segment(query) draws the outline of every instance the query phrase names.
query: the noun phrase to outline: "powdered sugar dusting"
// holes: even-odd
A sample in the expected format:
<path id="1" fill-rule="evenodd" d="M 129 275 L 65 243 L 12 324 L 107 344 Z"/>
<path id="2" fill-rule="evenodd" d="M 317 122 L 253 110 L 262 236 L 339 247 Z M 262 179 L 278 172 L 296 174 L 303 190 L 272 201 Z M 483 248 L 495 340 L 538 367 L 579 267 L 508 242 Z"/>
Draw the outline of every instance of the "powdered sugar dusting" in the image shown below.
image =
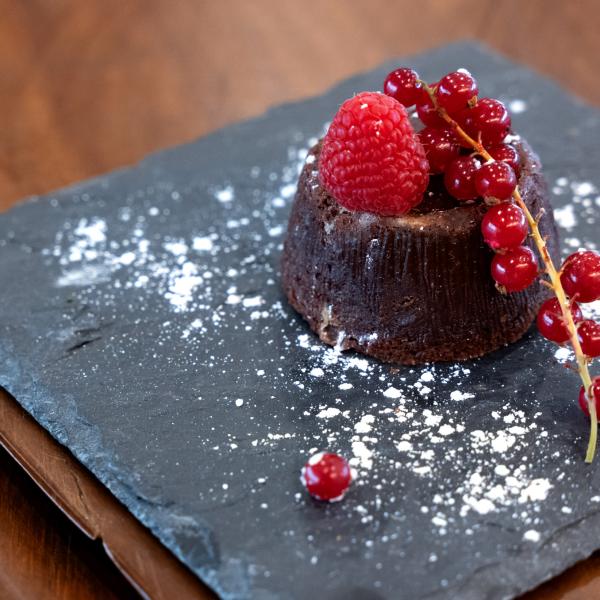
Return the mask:
<path id="1" fill-rule="evenodd" d="M 313 140 L 300 139 L 288 149 L 288 159 L 283 168 L 256 166 L 247 169 L 248 188 L 225 181 L 211 183 L 202 193 L 219 218 L 208 222 L 196 215 L 192 234 L 169 216 L 173 204 L 200 194 L 199 190 L 171 189 L 160 191 L 169 200 L 144 205 L 121 199 L 118 225 L 99 217 L 67 220 L 43 252 L 57 289 L 67 287 L 80 305 L 123 308 L 123 298 L 143 329 L 145 320 L 161 319 L 161 334 L 146 357 L 168 355 L 174 373 L 199 374 L 207 370 L 233 382 L 211 390 L 195 389 L 199 414 L 206 419 L 204 397 L 215 393 L 217 406 L 232 411 L 225 430 L 197 442 L 217 458 L 235 456 L 235 460 L 264 461 L 260 481 L 244 482 L 243 489 L 228 478 L 217 490 L 197 492 L 203 502 L 255 502 L 268 516 L 275 505 L 269 495 L 273 473 L 296 469 L 312 454 L 324 448 L 345 455 L 354 469 L 355 485 L 337 511 L 336 518 L 347 518 L 365 528 L 348 547 L 358 544 L 366 560 L 387 552 L 387 545 L 402 536 L 403 551 L 411 552 L 414 538 L 427 540 L 431 549 L 423 562 L 439 565 L 446 559 L 444 540 L 468 531 L 474 545 L 486 543 L 486 525 L 496 521 L 518 530 L 525 545 L 542 541 L 547 524 L 542 509 L 569 477 L 568 471 L 551 466 L 544 458 L 552 453 L 558 434 L 549 428 L 547 389 L 527 370 L 531 355 L 519 365 L 521 381 L 515 382 L 493 361 L 394 368 L 343 349 L 347 334 L 341 331 L 335 347 L 326 346 L 306 328 L 281 296 L 278 267 L 288 209 L 295 193 L 297 176 Z M 553 185 L 566 202 L 557 211 L 560 226 L 569 232 L 571 247 L 584 243 L 576 228 L 597 214 L 584 211 L 596 205 L 596 187 L 558 177 Z M 291 489 L 279 506 L 294 502 L 305 511 L 315 509 L 300 487 Z M 569 360 L 568 350 L 551 348 L 534 336 L 526 343 L 562 362 Z M 319 565 L 318 528 L 309 532 L 315 541 L 314 553 L 297 559 Z M 135 331 L 129 338 L 111 338 L 110 351 L 136 339 Z M 266 405 L 274 418 L 264 423 L 259 408 Z M 360 342 L 375 342 L 381 332 L 372 332 Z M 598 302 L 585 310 L 600 315 Z M 290 538 L 307 532 L 285 531 Z M 568 520 L 568 511 L 552 518 Z M 574 504 L 564 497 L 565 508 Z"/>

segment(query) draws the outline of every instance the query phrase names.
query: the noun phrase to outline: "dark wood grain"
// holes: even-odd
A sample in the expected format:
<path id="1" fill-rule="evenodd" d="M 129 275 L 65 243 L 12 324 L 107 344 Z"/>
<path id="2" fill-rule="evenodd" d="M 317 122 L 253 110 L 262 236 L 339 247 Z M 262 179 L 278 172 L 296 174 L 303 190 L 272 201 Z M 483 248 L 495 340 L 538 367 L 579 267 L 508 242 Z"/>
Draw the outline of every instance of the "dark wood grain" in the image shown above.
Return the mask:
<path id="1" fill-rule="evenodd" d="M 434 1 L 344 0 L 253 0 L 177 0 L 0 0 L 0 208 L 7 208 L 22 197 L 44 192 L 140 159 L 150 151 L 189 140 L 238 119 L 256 115 L 274 104 L 319 93 L 344 77 L 376 65 L 386 59 L 465 37 L 483 40 L 496 49 L 545 73 L 590 101 L 600 105 L 600 80 L 597 76 L 600 50 L 599 5 L 595 0 L 562 2 L 555 0 L 440 0 Z M 4 453 L 0 457 L 0 597 L 4 598 L 97 598 L 126 597 L 133 593 L 105 559 L 101 547 L 85 539 L 37 490 Z M 592 558 L 529 596 L 526 600 L 575 600 L 600 597 L 600 558 Z"/>

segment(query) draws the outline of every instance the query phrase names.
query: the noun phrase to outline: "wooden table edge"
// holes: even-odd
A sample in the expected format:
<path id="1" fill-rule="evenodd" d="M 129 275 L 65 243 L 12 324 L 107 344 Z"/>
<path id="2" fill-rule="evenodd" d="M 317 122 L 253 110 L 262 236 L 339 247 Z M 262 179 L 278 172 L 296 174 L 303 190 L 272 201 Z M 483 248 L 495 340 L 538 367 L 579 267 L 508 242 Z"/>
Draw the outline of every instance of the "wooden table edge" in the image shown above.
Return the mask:
<path id="1" fill-rule="evenodd" d="M 23 409 L 12 396 L 0 388 L 0 443 L 56 506 L 89 538 L 101 540 L 109 558 L 144 598 L 155 600 L 214 598 L 214 594 L 111 494 L 65 447 L 60 444 Z"/>

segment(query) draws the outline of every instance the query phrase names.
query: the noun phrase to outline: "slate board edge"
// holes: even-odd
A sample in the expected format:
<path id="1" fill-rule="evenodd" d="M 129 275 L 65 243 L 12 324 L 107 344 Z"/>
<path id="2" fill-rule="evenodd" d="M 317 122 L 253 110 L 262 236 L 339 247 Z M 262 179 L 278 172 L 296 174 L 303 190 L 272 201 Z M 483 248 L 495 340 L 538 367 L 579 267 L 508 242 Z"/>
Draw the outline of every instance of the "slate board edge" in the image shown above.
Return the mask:
<path id="1" fill-rule="evenodd" d="M 66 195 L 109 178 L 118 177 L 147 166 L 152 166 L 153 162 L 168 154 L 174 153 L 198 142 L 193 142 L 151 154 L 134 165 L 116 170 L 104 175 L 81 182 L 42 196 L 33 196 L 26 202 L 36 202 L 45 197 Z M 589 556 L 597 547 L 590 541 L 580 551 L 577 558 L 563 561 L 562 566 L 549 571 L 542 563 L 544 557 L 552 555 L 551 545 L 539 550 L 536 563 L 529 568 L 528 573 L 539 572 L 541 577 L 529 577 L 529 584 L 515 587 L 514 593 L 520 593 L 559 573 L 579 560 Z M 44 399 L 44 391 L 30 378 L 30 391 L 15 389 L 12 393 L 34 418 L 48 430 L 63 445 L 68 444 L 68 438 L 51 422 L 34 414 L 36 401 Z M 261 115 L 245 121 L 218 130 L 200 139 L 207 142 L 213 136 L 220 136 L 225 130 L 234 131 L 238 128 L 256 124 L 289 107 L 306 102 L 309 98 L 300 101 L 287 103 L 270 109 Z M 600 519 L 598 513 L 594 513 L 574 525 L 562 531 L 555 541 L 560 547 L 560 541 L 569 539 L 571 533 L 585 529 L 588 533 L 585 539 L 592 540 L 595 536 L 589 535 L 590 529 L 600 533 Z M 126 506 L 130 497 L 135 496 L 139 500 L 144 498 L 135 493 L 135 489 L 113 473 L 113 479 L 106 477 L 101 480 Z M 182 560 L 186 562 L 184 554 L 178 544 L 159 535 L 156 531 L 158 524 L 153 515 L 134 510 L 127 508 Z M 493 572 L 493 581 L 500 579 L 496 565 L 490 565 L 488 569 L 481 572 L 477 581 L 470 580 L 459 589 L 465 598 L 476 598 L 480 580 L 488 576 Z M 456 43 L 434 49 L 433 52 L 460 48 L 485 55 L 494 60 L 504 62 L 503 58 L 477 43 L 467 42 L 466 44 Z M 219 582 L 213 577 L 214 573 L 198 567 L 193 567 L 197 574 L 217 592 L 222 591 Z M 322 94 L 313 98 L 325 96 L 343 86 L 351 86 L 353 82 L 362 76 L 358 74 L 337 84 Z M 10 384 L 5 377 L 1 377 L 0 384 L 11 393 Z M 561 94 L 566 93 L 554 82 L 545 79 Z M 511 579 L 511 569 L 507 568 L 504 574 L 505 581 Z M 516 566 L 521 566 L 523 562 L 516 558 L 511 562 Z M 487 595 L 495 598 L 512 596 Z M 583 105 L 590 106 L 579 99 L 575 100 Z M 89 461 L 80 461 L 90 468 Z M 413 57 L 408 57 L 405 61 L 410 62 Z M 112 471 L 112 466 L 109 462 L 108 469 Z M 387 60 L 384 66 L 393 62 Z M 445 590 L 442 594 L 446 595 L 449 590 Z M 437 593 L 430 597 L 437 597 Z"/>

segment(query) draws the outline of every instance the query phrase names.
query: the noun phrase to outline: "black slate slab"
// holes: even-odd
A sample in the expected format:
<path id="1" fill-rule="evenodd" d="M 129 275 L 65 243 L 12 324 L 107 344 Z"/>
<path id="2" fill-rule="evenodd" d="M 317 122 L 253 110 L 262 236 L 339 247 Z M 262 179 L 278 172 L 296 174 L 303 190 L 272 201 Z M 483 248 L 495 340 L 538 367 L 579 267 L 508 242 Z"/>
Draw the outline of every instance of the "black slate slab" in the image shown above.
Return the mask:
<path id="1" fill-rule="evenodd" d="M 582 463 L 588 425 L 576 406 L 577 378 L 557 364 L 564 354 L 532 332 L 521 342 L 485 358 L 465 364 L 397 369 L 322 346 L 285 303 L 278 282 L 278 260 L 295 181 L 306 150 L 343 99 L 361 89 L 376 89 L 393 63 L 345 82 L 321 97 L 277 108 L 258 119 L 232 126 L 191 144 L 154 155 L 135 166 L 28 202 L 0 217 L 0 384 L 104 483 L 173 552 L 225 598 L 511 598 L 558 573 L 600 546 L 600 466 Z M 485 93 L 508 101 L 516 128 L 542 156 L 567 248 L 598 242 L 600 113 L 561 91 L 556 85 L 470 43 L 449 46 L 406 60 L 430 80 L 461 65 L 474 71 Z M 299 470 L 310 450 L 328 448 L 351 457 L 359 478 L 344 502 L 326 507 L 307 498 L 299 482 Z"/>

